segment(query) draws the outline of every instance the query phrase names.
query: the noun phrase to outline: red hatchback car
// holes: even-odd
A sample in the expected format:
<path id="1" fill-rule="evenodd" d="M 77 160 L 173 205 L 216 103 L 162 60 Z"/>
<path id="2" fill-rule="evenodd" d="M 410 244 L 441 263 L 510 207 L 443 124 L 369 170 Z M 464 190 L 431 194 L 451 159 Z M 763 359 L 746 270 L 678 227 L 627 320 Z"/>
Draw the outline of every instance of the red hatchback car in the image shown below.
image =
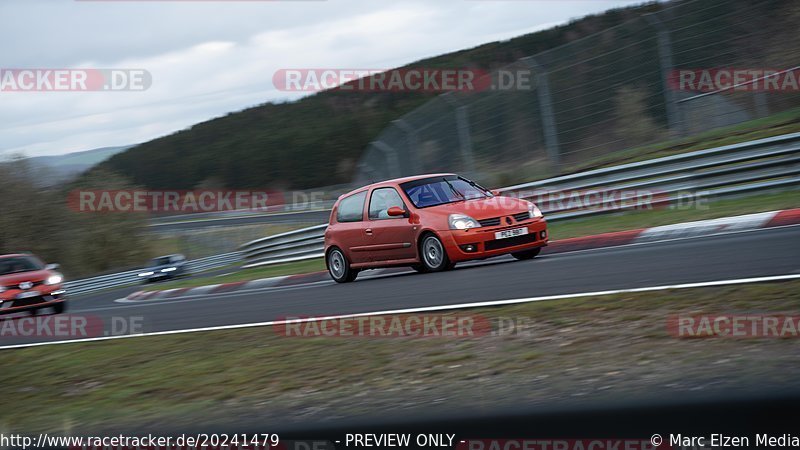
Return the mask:
<path id="1" fill-rule="evenodd" d="M 410 266 L 421 272 L 432 272 L 450 269 L 458 262 L 486 258 L 511 253 L 517 260 L 534 258 L 548 242 L 547 225 L 540 210 L 532 203 L 524 200 L 499 196 L 471 181 L 454 174 L 434 174 L 391 180 L 362 187 L 340 197 L 333 207 L 324 239 L 326 264 L 333 279 L 338 282 L 353 281 L 361 269 L 396 266 Z"/>
<path id="2" fill-rule="evenodd" d="M 29 311 L 35 314 L 41 308 L 53 308 L 55 313 L 62 313 L 66 307 L 66 298 L 63 286 L 63 276 L 57 272 L 58 265 L 54 264 L 45 265 L 36 257 L 30 254 L 9 254 L 0 256 L 0 315 L 25 311 Z"/>

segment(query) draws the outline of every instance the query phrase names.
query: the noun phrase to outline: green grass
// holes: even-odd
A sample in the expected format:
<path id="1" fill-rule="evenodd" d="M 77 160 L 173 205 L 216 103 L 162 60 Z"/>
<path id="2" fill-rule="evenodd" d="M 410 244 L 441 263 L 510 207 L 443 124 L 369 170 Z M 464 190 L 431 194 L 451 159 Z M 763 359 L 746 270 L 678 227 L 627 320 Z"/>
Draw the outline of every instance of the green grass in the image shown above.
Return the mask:
<path id="1" fill-rule="evenodd" d="M 509 402 L 514 404 L 572 400 L 576 394 L 620 399 L 656 393 L 694 395 L 710 386 L 733 391 L 750 380 L 773 387 L 797 382 L 795 378 L 799 339 L 676 339 L 667 332 L 666 319 L 672 315 L 730 312 L 795 313 L 800 309 L 800 280 L 790 282 L 674 290 L 562 300 L 458 311 L 451 314 L 477 314 L 495 323 L 514 318 L 520 326 L 516 332 L 457 338 L 373 338 L 363 337 L 309 338 L 287 337 L 268 327 L 184 334 L 0 351 L 3 385 L 0 413 L 0 429 L 7 433 L 86 432 L 113 427 L 118 430 L 167 424 L 171 427 L 200 427 L 234 422 L 236 417 L 263 417 L 266 424 L 290 418 L 309 423 L 332 417 L 436 410 L 437 402 L 456 408 L 493 408 Z"/>
<path id="2" fill-rule="evenodd" d="M 325 265 L 322 259 L 307 260 L 245 269 L 214 277 L 198 278 L 192 278 L 148 285 L 143 290 L 161 290 L 177 288 L 201 286 L 206 285 L 242 281 L 247 281 L 265 278 L 287 275 L 323 271 L 325 270 Z"/>

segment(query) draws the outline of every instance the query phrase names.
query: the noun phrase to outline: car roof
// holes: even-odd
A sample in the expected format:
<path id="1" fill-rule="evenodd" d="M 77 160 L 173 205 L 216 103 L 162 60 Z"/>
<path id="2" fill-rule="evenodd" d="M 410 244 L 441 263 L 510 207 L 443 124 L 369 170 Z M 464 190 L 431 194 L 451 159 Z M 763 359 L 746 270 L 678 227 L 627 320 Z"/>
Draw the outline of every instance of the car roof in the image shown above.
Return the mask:
<path id="1" fill-rule="evenodd" d="M 453 173 L 433 173 L 427 174 L 410 176 L 391 179 L 374 183 L 360 187 L 344 194 L 339 197 L 340 199 L 363 190 L 368 190 L 377 187 L 391 186 L 421 179 L 440 176 L 446 176 L 457 175 Z"/>
<path id="2" fill-rule="evenodd" d="M 0 255 L 0 259 L 14 257 L 34 256 L 32 254 L 26 253 L 15 253 L 13 254 L 8 254 Z"/>

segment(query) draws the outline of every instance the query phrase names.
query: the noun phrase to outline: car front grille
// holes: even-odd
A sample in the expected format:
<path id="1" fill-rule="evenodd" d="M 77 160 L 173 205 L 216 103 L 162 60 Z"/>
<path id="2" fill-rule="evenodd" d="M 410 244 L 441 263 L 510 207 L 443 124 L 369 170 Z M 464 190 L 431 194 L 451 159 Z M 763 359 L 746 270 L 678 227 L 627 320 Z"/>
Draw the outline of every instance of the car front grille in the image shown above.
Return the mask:
<path id="1" fill-rule="evenodd" d="M 35 305 L 44 301 L 43 296 L 38 296 L 22 299 L 16 299 L 12 300 L 11 307 L 19 307 L 30 306 Z"/>
<path id="2" fill-rule="evenodd" d="M 536 232 L 528 234 L 509 238 L 487 241 L 484 245 L 486 251 L 494 250 L 511 247 L 524 244 L 536 242 L 537 240 L 537 234 Z"/>
<path id="3" fill-rule="evenodd" d="M 501 219 L 500 217 L 496 217 L 494 218 L 484 219 L 478 221 L 481 226 L 483 227 L 487 227 L 496 226 L 500 224 Z"/>
<path id="4" fill-rule="evenodd" d="M 520 222 L 527 220 L 530 218 L 530 214 L 526 211 L 527 212 L 524 212 L 513 215 L 515 221 Z"/>
<path id="5" fill-rule="evenodd" d="M 492 218 L 484 219 L 477 222 L 483 227 L 488 227 L 497 226 L 501 224 L 503 217 L 496 217 Z M 515 222 L 521 222 L 529 219 L 530 217 L 528 212 L 524 212 L 518 213 L 512 216 Z"/>

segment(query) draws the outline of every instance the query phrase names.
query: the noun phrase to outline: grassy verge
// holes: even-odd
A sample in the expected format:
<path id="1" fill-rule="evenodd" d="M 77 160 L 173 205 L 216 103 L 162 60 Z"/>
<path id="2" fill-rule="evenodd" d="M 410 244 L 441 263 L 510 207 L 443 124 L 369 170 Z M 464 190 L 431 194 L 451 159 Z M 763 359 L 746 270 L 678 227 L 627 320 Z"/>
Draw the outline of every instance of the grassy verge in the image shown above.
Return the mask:
<path id="1" fill-rule="evenodd" d="M 786 387 L 799 384 L 794 374 L 800 353 L 800 340 L 759 338 L 675 338 L 667 331 L 666 320 L 675 314 L 770 312 L 788 314 L 800 312 L 800 281 L 689 289 L 552 301 L 463 311 L 459 314 L 478 314 L 495 323 L 517 321 L 517 332 L 455 338 L 285 337 L 269 327 L 138 338 L 124 340 L 0 351 L 0 365 L 3 369 L 3 390 L 0 429 L 15 433 L 68 432 L 154 426 L 168 422 L 173 427 L 231 423 L 237 417 L 256 417 L 267 423 L 286 420 L 306 422 L 363 414 L 427 412 L 463 408 L 488 410 L 513 403 L 531 405 L 589 398 L 594 400 L 635 398 L 644 395 L 695 396 L 714 389 L 733 393 L 744 386 Z"/>

